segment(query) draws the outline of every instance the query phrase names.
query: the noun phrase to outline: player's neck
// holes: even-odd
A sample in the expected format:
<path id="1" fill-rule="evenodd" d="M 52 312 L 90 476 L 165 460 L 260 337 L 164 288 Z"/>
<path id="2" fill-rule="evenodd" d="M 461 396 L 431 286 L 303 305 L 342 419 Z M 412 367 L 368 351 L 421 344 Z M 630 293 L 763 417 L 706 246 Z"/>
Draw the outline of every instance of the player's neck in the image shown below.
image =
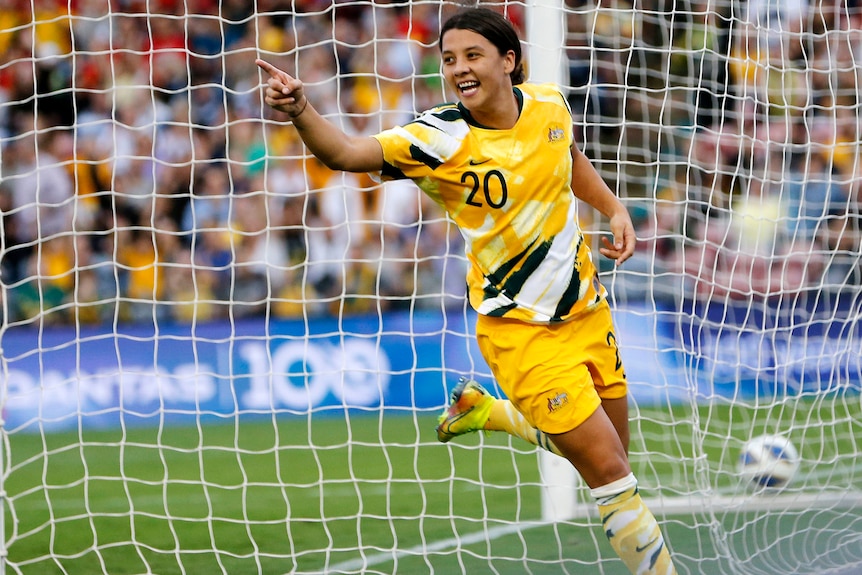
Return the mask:
<path id="1" fill-rule="evenodd" d="M 513 128 L 519 119 L 521 108 L 519 99 L 513 91 L 508 91 L 508 97 L 502 95 L 485 105 L 469 111 L 473 119 L 478 125 L 489 128 L 504 130 Z"/>

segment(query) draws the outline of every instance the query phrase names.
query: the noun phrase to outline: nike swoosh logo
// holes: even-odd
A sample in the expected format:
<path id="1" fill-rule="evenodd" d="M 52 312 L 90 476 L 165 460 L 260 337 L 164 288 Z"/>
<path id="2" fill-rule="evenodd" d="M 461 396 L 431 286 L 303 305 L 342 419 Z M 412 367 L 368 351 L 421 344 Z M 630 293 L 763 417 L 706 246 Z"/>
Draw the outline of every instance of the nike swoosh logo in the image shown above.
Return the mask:
<path id="1" fill-rule="evenodd" d="M 636 546 L 635 551 L 637 553 L 641 553 L 653 545 L 658 541 L 658 538 L 654 538 L 653 540 L 649 541 L 646 545 L 642 546 Z M 662 549 L 660 545 L 659 550 Z"/>
<path id="2" fill-rule="evenodd" d="M 490 159 L 486 159 L 484 160 L 478 161 L 471 159 L 468 164 L 472 166 L 479 165 L 486 163 L 490 161 Z"/>
<path id="3" fill-rule="evenodd" d="M 444 432 L 451 433 L 451 427 L 461 419 L 465 417 L 471 413 L 475 409 L 474 405 L 467 410 L 456 415 L 455 417 L 449 418 L 444 422 L 446 424 L 443 427 Z"/>

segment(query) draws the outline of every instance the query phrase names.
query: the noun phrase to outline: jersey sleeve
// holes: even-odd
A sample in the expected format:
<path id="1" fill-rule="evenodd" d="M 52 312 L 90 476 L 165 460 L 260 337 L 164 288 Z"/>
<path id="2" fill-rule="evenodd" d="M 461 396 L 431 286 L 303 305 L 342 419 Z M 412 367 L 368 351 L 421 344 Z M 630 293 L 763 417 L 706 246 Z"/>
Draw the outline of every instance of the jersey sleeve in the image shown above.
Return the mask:
<path id="1" fill-rule="evenodd" d="M 455 105 L 443 105 L 423 113 L 415 120 L 403 126 L 398 126 L 374 135 L 383 149 L 384 165 L 378 176 L 381 180 L 403 179 L 407 178 L 415 180 L 423 178 L 457 154 L 469 132 L 469 128 Z"/>

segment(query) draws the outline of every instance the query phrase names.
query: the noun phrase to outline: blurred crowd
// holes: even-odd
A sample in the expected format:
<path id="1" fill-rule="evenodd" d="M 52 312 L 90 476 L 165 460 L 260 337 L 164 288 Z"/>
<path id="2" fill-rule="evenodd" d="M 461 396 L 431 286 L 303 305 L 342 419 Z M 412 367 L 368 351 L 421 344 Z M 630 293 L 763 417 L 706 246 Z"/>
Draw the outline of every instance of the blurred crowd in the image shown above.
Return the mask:
<path id="1" fill-rule="evenodd" d="M 412 119 L 414 110 L 442 100 L 435 45 L 439 13 L 433 6 L 382 5 L 374 9 L 349 3 L 270 1 L 216 0 L 88 0 L 39 2 L 33 15 L 30 0 L 23 0 L 0 14 L 0 122 L 2 141 L 3 282 L 9 320 L 18 322 L 195 321 L 266 314 L 289 318 L 321 313 L 358 313 L 382 309 L 463 305 L 465 262 L 456 229 L 412 185 L 375 183 L 369 176 L 331 172 L 306 154 L 289 121 L 262 105 L 261 78 L 253 60 L 259 55 L 301 77 L 316 108 L 352 132 L 370 132 Z"/>
<path id="2" fill-rule="evenodd" d="M 410 182 L 378 183 L 368 175 L 332 173 L 307 154 L 288 120 L 262 103 L 258 55 L 302 78 L 315 107 L 352 133 L 372 133 L 411 120 L 416 112 L 449 99 L 439 77 L 438 27 L 455 3 L 407 1 L 344 2 L 324 0 L 3 0 L 0 21 L 0 190 L 3 320 L 21 324 L 80 324 L 116 321 L 185 322 L 264 315 L 285 317 L 463 306 L 466 262 L 458 230 Z M 860 286 L 860 172 L 862 52 L 862 11 L 852 0 L 808 5 L 802 0 L 752 0 L 747 3 L 679 0 L 636 11 L 625 1 L 567 0 L 569 94 L 584 147 L 637 217 L 640 252 L 610 281 L 629 297 L 747 297 Z M 523 30 L 526 22 L 522 2 L 482 2 L 506 13 Z M 585 229 L 602 228 L 585 213 Z M 627 161 L 635 149 L 651 158 Z M 627 169 L 654 165 L 643 174 Z"/>
<path id="3" fill-rule="evenodd" d="M 626 0 L 612 0 L 597 11 L 589 0 L 568 2 L 570 39 L 570 82 L 574 90 L 573 109 L 584 111 L 585 126 L 599 129 L 585 132 L 585 146 L 617 171 L 609 173 L 621 195 L 630 199 L 641 240 L 638 255 L 610 280 L 620 298 L 728 300 L 793 300 L 805 294 L 849 293 L 858 300 L 862 285 L 862 1 L 752 0 L 745 2 L 682 0 L 653 3 L 654 12 L 635 8 Z M 630 158 L 647 169 L 620 169 Z"/>

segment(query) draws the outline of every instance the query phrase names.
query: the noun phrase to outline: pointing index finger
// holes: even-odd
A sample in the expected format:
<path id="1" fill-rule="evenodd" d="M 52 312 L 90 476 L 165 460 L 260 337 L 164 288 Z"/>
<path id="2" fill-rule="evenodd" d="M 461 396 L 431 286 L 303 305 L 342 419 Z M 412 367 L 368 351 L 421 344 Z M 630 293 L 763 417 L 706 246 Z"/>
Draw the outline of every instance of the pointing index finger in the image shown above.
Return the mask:
<path id="1" fill-rule="evenodd" d="M 273 78 L 279 79 L 280 74 L 280 70 L 268 62 L 261 59 L 256 59 L 255 62 L 260 68 L 266 72 Z"/>

